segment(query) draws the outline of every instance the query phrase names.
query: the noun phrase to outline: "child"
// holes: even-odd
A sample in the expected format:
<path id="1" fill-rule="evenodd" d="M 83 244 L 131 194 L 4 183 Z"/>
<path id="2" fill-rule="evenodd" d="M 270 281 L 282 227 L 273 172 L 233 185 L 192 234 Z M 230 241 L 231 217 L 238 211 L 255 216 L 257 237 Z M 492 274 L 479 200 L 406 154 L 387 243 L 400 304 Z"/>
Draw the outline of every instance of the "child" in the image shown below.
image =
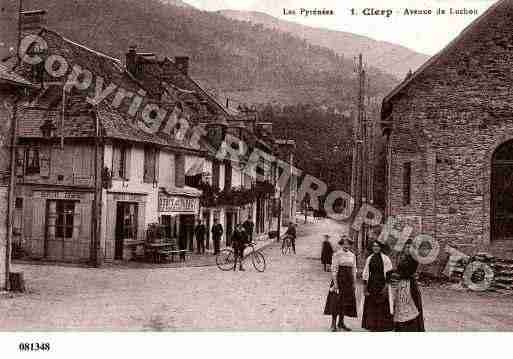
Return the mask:
<path id="1" fill-rule="evenodd" d="M 325 273 L 329 271 L 331 266 L 333 253 L 333 249 L 331 244 L 329 240 L 329 235 L 325 234 L 323 243 L 322 247 L 321 258 L 321 262 L 323 265 Z"/>

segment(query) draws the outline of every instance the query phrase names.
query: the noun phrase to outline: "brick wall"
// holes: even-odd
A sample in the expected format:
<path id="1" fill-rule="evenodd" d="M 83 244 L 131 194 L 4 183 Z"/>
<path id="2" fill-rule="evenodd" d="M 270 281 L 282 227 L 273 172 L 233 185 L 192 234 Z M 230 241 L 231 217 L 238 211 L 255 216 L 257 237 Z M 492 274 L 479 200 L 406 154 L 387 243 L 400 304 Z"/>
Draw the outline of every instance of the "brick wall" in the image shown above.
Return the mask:
<path id="1" fill-rule="evenodd" d="M 437 60 L 391 100 L 394 129 L 391 140 L 392 146 L 392 161 L 390 210 L 393 215 L 422 217 L 422 231 L 435 237 L 440 241 L 464 245 L 471 244 L 476 247 L 486 246 L 490 240 L 490 193 L 491 159 L 496 148 L 505 141 L 513 139 L 513 73 L 511 66 L 513 59 L 513 1 L 503 3 L 492 13 L 475 26 Z M 412 203 L 409 207 L 402 204 L 402 162 L 412 160 Z M 404 131 L 409 134 L 408 140 L 415 144 L 404 145 Z"/>

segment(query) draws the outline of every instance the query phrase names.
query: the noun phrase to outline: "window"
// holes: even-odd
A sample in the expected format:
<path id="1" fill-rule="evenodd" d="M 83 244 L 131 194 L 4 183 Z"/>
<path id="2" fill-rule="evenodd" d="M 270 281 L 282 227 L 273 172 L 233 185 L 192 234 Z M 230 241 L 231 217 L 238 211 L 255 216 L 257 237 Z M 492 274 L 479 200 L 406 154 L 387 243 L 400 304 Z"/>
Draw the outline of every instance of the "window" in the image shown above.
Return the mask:
<path id="1" fill-rule="evenodd" d="M 129 162 L 129 153 L 130 149 L 126 146 L 122 145 L 114 145 L 113 149 L 112 168 L 112 173 L 114 178 L 127 179 L 129 178 L 128 168 Z"/>
<path id="2" fill-rule="evenodd" d="M 56 203 L 56 217 L 55 234 L 56 238 L 62 239 L 67 238 L 72 238 L 73 234 L 73 227 L 75 212 L 75 202 L 71 201 L 58 200 Z"/>
<path id="3" fill-rule="evenodd" d="M 228 190 L 232 187 L 232 175 L 233 177 L 232 167 L 231 163 L 227 162 L 225 164 L 225 181 L 224 188 Z"/>
<path id="4" fill-rule="evenodd" d="M 144 183 L 153 183 L 157 181 L 158 154 L 158 150 L 154 148 L 148 148 L 145 148 L 144 157 Z"/>
<path id="5" fill-rule="evenodd" d="M 36 175 L 40 174 L 40 163 L 39 148 L 35 147 L 31 147 L 26 149 L 25 158 L 25 163 L 26 165 L 25 170 L 25 174 L 28 175 Z"/>
<path id="6" fill-rule="evenodd" d="M 403 205 L 406 206 L 411 204 L 411 162 L 405 162 L 403 165 Z"/>

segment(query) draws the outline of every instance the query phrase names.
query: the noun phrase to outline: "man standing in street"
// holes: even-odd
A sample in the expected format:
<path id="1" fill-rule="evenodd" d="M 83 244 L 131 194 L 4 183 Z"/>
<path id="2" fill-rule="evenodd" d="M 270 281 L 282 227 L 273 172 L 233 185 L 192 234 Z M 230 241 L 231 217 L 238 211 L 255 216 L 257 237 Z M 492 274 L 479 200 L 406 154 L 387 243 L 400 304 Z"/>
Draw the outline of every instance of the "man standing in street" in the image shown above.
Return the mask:
<path id="1" fill-rule="evenodd" d="M 204 254 L 205 252 L 205 238 L 206 230 L 205 226 L 200 218 L 195 228 L 195 235 L 197 243 L 197 250 L 198 254 Z"/>
<path id="2" fill-rule="evenodd" d="M 223 229 L 222 225 L 218 222 L 218 218 L 214 218 L 214 224 L 211 230 L 212 234 L 213 241 L 214 247 L 214 255 L 215 255 L 219 254 L 220 250 L 220 246 L 221 238 L 223 233 Z"/>
<path id="3" fill-rule="evenodd" d="M 239 270 L 244 272 L 243 264 L 243 260 L 244 252 L 248 239 L 247 235 L 242 224 L 237 224 L 235 228 L 231 238 L 232 240 L 232 244 L 234 252 L 234 265 L 233 269 L 235 272 L 237 264 L 237 260 L 239 260 Z"/>
<path id="4" fill-rule="evenodd" d="M 295 225 L 293 222 L 289 222 L 289 225 L 287 230 L 284 234 L 290 238 L 292 247 L 294 254 L 296 254 L 295 246 L 296 236 L 296 230 Z"/>
<path id="5" fill-rule="evenodd" d="M 246 220 L 242 225 L 246 233 L 248 243 L 249 242 L 253 242 L 253 238 L 254 224 L 252 221 L 252 217 L 251 214 L 249 214 Z"/>

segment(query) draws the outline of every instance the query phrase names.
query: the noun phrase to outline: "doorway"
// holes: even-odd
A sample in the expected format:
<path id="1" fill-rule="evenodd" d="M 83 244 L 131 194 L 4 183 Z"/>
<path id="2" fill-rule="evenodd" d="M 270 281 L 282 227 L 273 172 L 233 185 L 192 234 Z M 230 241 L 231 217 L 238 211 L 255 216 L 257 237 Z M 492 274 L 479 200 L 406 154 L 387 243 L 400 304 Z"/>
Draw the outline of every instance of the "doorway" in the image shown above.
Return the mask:
<path id="1" fill-rule="evenodd" d="M 508 240 L 513 240 L 513 140 L 505 143 L 498 147 L 493 156 L 492 161 L 491 196 L 491 240 L 495 241 Z"/>
<path id="2" fill-rule="evenodd" d="M 187 249 L 192 252 L 194 248 L 194 233 L 195 219 L 194 215 L 180 215 L 179 222 L 179 240 L 182 249 Z"/>
<path id="3" fill-rule="evenodd" d="M 234 226 L 236 225 L 237 221 L 237 213 L 232 211 L 227 211 L 225 221 L 226 221 L 225 225 L 226 239 L 226 246 L 231 246 L 232 243 L 231 238 L 232 234 L 234 230 Z"/>
<path id="4" fill-rule="evenodd" d="M 117 202 L 116 217 L 114 259 L 117 260 L 123 260 L 123 250 L 125 241 L 133 240 L 137 240 L 137 204 L 128 202 Z"/>

